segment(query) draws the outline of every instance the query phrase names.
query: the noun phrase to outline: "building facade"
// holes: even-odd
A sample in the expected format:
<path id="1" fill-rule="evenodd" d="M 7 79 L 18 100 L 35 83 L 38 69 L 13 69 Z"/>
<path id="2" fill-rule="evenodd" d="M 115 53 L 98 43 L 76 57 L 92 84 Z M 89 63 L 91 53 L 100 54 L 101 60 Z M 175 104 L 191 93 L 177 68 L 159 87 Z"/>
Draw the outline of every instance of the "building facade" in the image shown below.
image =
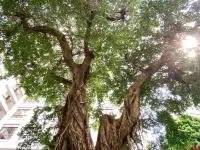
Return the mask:
<path id="1" fill-rule="evenodd" d="M 7 79 L 0 79 L 0 150 L 15 150 L 17 146 L 18 143 L 22 141 L 18 136 L 17 134 L 21 129 L 21 128 L 29 122 L 33 114 L 33 109 L 38 106 L 38 103 L 27 100 L 23 90 L 20 86 L 19 81 L 13 78 L 9 78 Z M 5 71 L 1 62 L 0 60 L 0 77 L 5 74 Z"/>

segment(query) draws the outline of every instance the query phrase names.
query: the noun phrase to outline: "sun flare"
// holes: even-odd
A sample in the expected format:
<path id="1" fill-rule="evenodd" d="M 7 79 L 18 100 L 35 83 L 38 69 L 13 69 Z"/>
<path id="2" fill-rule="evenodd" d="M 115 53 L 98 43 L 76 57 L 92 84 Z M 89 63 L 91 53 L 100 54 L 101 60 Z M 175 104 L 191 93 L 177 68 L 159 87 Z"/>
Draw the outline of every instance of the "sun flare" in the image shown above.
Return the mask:
<path id="1" fill-rule="evenodd" d="M 187 57 L 195 57 L 196 55 L 195 48 L 197 47 L 198 43 L 197 39 L 191 36 L 186 36 L 184 40 L 182 41 L 182 45 L 184 53 L 185 53 L 189 56 Z"/>
<path id="2" fill-rule="evenodd" d="M 197 42 L 196 38 L 195 38 L 191 36 L 186 36 L 182 43 L 184 49 L 188 49 L 197 47 Z"/>

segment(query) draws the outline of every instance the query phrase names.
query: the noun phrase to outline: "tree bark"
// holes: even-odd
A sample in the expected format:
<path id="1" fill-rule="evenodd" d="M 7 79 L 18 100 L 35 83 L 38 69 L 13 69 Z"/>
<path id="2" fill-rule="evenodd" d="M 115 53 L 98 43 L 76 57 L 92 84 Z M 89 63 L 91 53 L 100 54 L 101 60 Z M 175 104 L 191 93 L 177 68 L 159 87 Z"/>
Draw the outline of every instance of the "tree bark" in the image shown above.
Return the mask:
<path id="1" fill-rule="evenodd" d="M 84 69 L 85 69 L 85 65 L 80 65 L 73 69 L 73 80 L 71 89 L 67 95 L 66 100 L 65 106 L 63 107 L 61 120 L 59 122 L 60 127 L 57 136 L 57 140 L 56 144 L 55 149 L 60 150 L 93 150 L 94 148 L 90 133 L 89 124 L 87 105 L 86 95 L 85 84 L 85 77 L 87 74 Z"/>
<path id="2" fill-rule="evenodd" d="M 91 60 L 95 57 L 91 51 L 87 50 L 85 54 L 85 58 L 82 64 L 78 65 L 77 63 L 76 67 L 73 67 L 73 80 L 71 88 L 68 94 L 67 94 L 65 106 L 63 107 L 61 120 L 59 120 L 60 124 L 59 130 L 57 135 L 57 139 L 55 147 L 55 149 L 60 150 L 94 150 L 94 146 L 92 140 L 90 132 L 89 123 L 88 112 L 85 87 L 86 85 L 87 77 L 89 74 Z"/>

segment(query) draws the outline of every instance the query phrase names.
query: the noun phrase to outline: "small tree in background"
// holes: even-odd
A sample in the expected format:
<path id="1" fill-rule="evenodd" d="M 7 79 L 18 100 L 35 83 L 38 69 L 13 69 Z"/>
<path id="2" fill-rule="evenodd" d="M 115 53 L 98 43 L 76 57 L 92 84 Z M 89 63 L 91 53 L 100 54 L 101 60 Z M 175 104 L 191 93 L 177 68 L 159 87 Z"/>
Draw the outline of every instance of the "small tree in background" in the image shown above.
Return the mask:
<path id="1" fill-rule="evenodd" d="M 192 146 L 196 146 L 200 144 L 200 118 L 194 117 L 188 115 L 184 115 L 179 118 L 175 120 L 174 120 L 173 124 L 166 126 L 166 132 L 164 137 L 163 148 L 167 150 L 167 149 L 174 148 L 178 150 L 182 150 L 185 148 L 189 148 Z"/>

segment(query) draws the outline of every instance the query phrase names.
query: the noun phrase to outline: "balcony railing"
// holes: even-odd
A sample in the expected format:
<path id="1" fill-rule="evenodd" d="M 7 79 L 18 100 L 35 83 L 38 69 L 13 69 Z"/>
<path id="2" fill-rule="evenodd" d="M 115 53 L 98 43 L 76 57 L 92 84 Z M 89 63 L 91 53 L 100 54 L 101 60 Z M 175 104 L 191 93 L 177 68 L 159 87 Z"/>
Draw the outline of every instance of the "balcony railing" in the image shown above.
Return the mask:
<path id="1" fill-rule="evenodd" d="M 3 99 L 4 98 L 7 105 L 10 110 L 14 105 L 14 103 L 11 96 L 9 95 L 3 95 Z"/>
<path id="2" fill-rule="evenodd" d="M 22 89 L 19 87 L 15 87 L 14 92 L 18 100 L 20 100 L 23 95 Z"/>
<path id="3" fill-rule="evenodd" d="M 16 130 L 17 130 L 17 127 L 3 127 L 0 131 L 0 139 L 4 139 L 7 140 L 11 138 Z"/>
<path id="4" fill-rule="evenodd" d="M 30 110 L 31 109 L 18 109 L 14 114 L 12 117 L 13 118 L 25 118 Z"/>

